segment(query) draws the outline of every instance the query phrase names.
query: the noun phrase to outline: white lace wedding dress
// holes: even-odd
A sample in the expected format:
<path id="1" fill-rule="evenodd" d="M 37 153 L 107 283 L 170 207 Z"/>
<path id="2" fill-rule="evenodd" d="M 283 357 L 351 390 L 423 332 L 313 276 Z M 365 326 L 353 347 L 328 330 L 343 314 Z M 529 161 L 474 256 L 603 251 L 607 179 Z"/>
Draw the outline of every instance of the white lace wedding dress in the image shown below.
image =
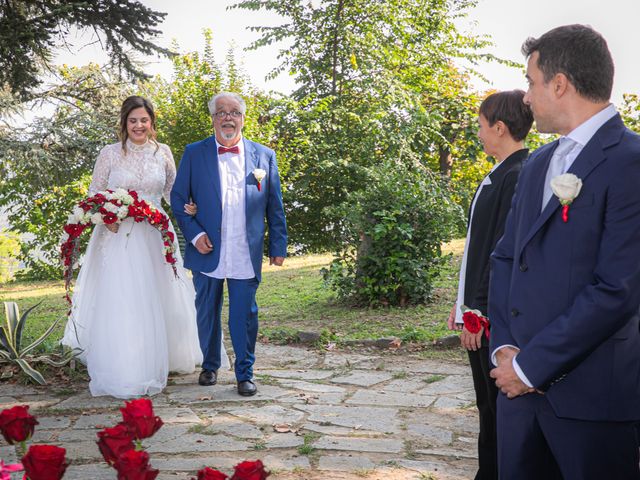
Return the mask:
<path id="1" fill-rule="evenodd" d="M 181 254 L 176 250 L 178 278 L 165 260 L 160 232 L 145 222 L 136 223 L 131 219 L 125 219 L 115 235 L 102 224 L 95 227 L 85 254 L 74 290 L 72 310 L 62 342 L 70 347 L 83 349 L 80 358 L 86 365 L 91 379 L 89 386 L 92 396 L 109 395 L 120 398 L 128 398 L 159 393 L 166 385 L 169 371 L 189 373 L 203 360 L 198 339 L 192 280 L 182 266 Z M 140 146 L 128 141 L 125 155 L 120 142 L 103 148 L 96 162 L 89 194 L 118 187 L 137 191 L 139 196 L 162 210 L 161 195 L 167 200 L 175 177 L 175 163 L 167 145 L 150 142 Z M 222 354 L 223 367 L 228 368 L 229 360 L 224 350 Z"/>

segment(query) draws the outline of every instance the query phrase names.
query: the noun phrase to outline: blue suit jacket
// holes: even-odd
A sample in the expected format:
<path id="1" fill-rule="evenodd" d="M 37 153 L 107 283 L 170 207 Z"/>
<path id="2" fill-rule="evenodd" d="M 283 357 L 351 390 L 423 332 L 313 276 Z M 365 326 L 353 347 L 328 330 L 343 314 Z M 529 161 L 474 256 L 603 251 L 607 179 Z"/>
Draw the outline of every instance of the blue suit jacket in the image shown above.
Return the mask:
<path id="1" fill-rule="evenodd" d="M 569 171 L 583 180 L 582 191 L 569 207 L 567 224 L 562 221 L 559 201 L 554 195 L 541 213 L 543 184 L 549 162 L 558 141 L 544 146 L 532 154 L 521 173 L 505 228 L 505 233 L 492 255 L 489 301 L 489 315 L 491 323 L 491 352 L 500 345 L 511 344 L 521 348 L 517 361 L 534 386 L 543 390 L 558 416 L 585 420 L 623 421 L 640 419 L 640 343 L 639 320 L 640 292 L 640 137 L 625 128 L 617 114 L 600 128 L 578 156 Z"/>
<path id="2" fill-rule="evenodd" d="M 215 137 L 212 136 L 201 141 L 187 145 L 178 168 L 175 182 L 171 194 L 171 206 L 180 228 L 187 242 L 184 260 L 185 267 L 194 271 L 209 272 L 215 270 L 219 262 L 221 239 L 222 205 L 217 151 Z M 269 229 L 269 256 L 286 257 L 287 234 L 278 169 L 274 151 L 260 144 L 244 139 L 246 192 L 245 203 L 247 237 L 251 260 L 257 279 L 261 281 L 261 268 L 264 248 L 265 218 Z M 201 232 L 206 232 L 213 245 L 213 251 L 205 255 L 200 254 L 190 241 Z M 197 214 L 193 217 L 184 213 L 184 206 L 191 198 L 198 206 Z M 265 169 L 266 173 L 259 192 L 257 181 L 252 173 L 255 168 Z"/>

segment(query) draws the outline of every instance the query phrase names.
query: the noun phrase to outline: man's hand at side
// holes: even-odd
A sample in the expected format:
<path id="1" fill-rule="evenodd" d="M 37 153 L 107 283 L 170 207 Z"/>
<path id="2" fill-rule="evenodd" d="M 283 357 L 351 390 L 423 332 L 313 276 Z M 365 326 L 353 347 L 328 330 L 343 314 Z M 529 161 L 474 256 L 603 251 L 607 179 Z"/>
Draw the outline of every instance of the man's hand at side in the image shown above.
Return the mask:
<path id="1" fill-rule="evenodd" d="M 284 257 L 269 257 L 269 264 L 271 265 L 282 266 L 284 262 Z"/>
<path id="2" fill-rule="evenodd" d="M 207 234 L 203 234 L 195 241 L 195 246 L 199 253 L 206 254 L 210 253 L 214 249 Z"/>

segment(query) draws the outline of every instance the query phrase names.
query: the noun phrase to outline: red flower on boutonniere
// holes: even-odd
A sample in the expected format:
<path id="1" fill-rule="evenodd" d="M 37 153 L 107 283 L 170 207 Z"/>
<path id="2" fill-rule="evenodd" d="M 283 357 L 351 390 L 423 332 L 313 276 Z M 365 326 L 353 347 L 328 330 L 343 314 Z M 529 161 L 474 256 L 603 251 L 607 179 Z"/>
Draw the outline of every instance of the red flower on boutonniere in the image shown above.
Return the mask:
<path id="1" fill-rule="evenodd" d="M 568 213 L 570 204 L 572 203 L 579 194 L 582 187 L 582 180 L 575 175 L 570 173 L 564 173 L 566 174 L 559 175 L 550 180 L 550 184 L 552 191 L 558 198 L 562 206 L 562 219 L 566 224 L 568 221 Z"/>
<path id="2" fill-rule="evenodd" d="M 490 323 L 487 317 L 483 316 L 479 310 L 473 309 L 473 310 L 463 305 L 462 307 L 463 311 L 462 319 L 464 323 L 465 328 L 472 334 L 477 334 L 484 327 L 484 333 L 486 338 L 489 338 Z"/>
<path id="3" fill-rule="evenodd" d="M 262 181 L 266 175 L 266 171 L 262 169 L 258 168 L 256 168 L 252 172 L 257 182 L 257 185 L 258 191 L 261 191 L 261 183 Z"/>

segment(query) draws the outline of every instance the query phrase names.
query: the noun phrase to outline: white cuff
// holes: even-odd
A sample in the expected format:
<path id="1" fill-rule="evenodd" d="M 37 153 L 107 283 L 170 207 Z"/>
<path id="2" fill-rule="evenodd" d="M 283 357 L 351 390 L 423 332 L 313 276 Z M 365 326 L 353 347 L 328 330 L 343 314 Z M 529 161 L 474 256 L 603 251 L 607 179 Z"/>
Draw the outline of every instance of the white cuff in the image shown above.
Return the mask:
<path id="1" fill-rule="evenodd" d="M 206 232 L 202 232 L 198 234 L 192 239 L 191 243 L 195 246 L 197 241 L 201 236 L 205 235 Z"/>
<path id="2" fill-rule="evenodd" d="M 504 348 L 509 347 L 516 349 L 519 351 L 519 348 L 514 345 L 509 344 L 505 344 L 496 348 L 491 354 L 490 361 L 491 359 L 492 364 L 497 367 L 498 366 L 497 364 L 496 355 L 498 351 Z"/>
<path id="3" fill-rule="evenodd" d="M 512 361 L 512 365 L 514 369 L 515 372 L 522 382 L 526 384 L 528 387 L 533 388 L 532 384 L 528 379 L 518 364 L 516 359 L 517 355 L 513 357 Z"/>

